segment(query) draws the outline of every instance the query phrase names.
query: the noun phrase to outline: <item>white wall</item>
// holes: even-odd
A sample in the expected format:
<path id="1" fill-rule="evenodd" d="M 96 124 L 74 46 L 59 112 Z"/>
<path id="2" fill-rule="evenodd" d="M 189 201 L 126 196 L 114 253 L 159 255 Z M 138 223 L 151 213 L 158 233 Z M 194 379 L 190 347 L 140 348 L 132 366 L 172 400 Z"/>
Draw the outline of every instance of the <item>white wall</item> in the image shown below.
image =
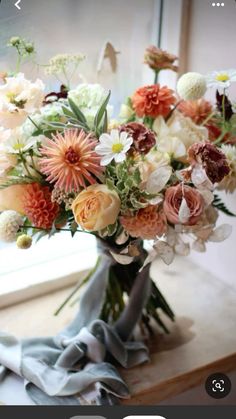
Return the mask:
<path id="1" fill-rule="evenodd" d="M 12 60 L 9 49 L 5 47 L 8 39 L 14 35 L 20 35 L 34 41 L 38 52 L 38 61 L 42 64 L 46 64 L 53 55 L 60 53 L 75 53 L 82 52 L 87 56 L 87 60 L 81 65 L 80 72 L 84 74 L 88 82 L 100 82 L 106 88 L 112 90 L 112 101 L 118 106 L 126 96 L 132 94 L 136 88 L 142 84 L 142 79 L 146 74 L 143 63 L 144 49 L 152 42 L 157 42 L 157 36 L 159 0 L 45 0 L 23 0 L 21 13 L 8 1 L 1 3 L 0 16 L 0 67 L 1 71 L 7 68 Z M 117 51 L 121 52 L 118 56 L 118 73 L 113 74 L 107 59 L 101 73 L 97 78 L 96 69 L 101 49 L 106 41 L 111 41 Z M 31 76 L 35 75 L 30 70 Z"/>
<path id="2" fill-rule="evenodd" d="M 224 0 L 225 7 L 211 7 L 211 1 L 201 0 L 191 0 L 191 9 L 189 39 L 189 45 L 187 57 L 187 71 L 198 71 L 204 74 L 214 70 L 236 68 L 236 48 L 235 44 L 236 36 L 236 2 L 233 0 Z M 192 253 L 192 258 L 200 264 L 215 274 L 230 285 L 236 288 L 236 276 L 235 272 L 236 260 L 236 218 L 233 218 L 221 215 L 218 223 L 225 222 L 233 224 L 233 232 L 230 238 L 224 242 L 219 244 L 213 243 L 208 245 L 207 253 L 203 254 Z M 220 193 L 230 210 L 236 213 L 236 193 L 227 195 Z M 236 82 L 230 89 L 230 97 L 236 101 Z M 214 100 L 213 90 L 206 96 Z"/>

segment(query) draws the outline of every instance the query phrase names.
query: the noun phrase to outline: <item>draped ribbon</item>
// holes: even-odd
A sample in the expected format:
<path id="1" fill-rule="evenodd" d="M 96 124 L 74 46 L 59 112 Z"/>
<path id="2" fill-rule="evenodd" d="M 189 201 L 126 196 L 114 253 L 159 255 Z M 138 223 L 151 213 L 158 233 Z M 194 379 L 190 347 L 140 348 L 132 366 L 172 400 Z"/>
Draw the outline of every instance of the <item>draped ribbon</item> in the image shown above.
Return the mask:
<path id="1" fill-rule="evenodd" d="M 35 403 L 47 405 L 54 404 L 116 404 L 119 398 L 129 398 L 129 390 L 116 368 L 113 364 L 118 364 L 125 368 L 129 368 L 148 361 L 148 351 L 144 344 L 129 339 L 146 303 L 150 293 L 149 265 L 145 267 L 137 276 L 127 305 L 119 320 L 112 326 L 98 319 L 104 302 L 109 273 L 113 260 L 104 253 L 97 269 L 92 276 L 84 293 L 81 298 L 80 309 L 71 324 L 55 337 L 47 337 L 24 339 L 20 341 L 7 333 L 0 333 L 0 378 L 4 379 L 7 368 L 24 378 L 26 391 Z"/>

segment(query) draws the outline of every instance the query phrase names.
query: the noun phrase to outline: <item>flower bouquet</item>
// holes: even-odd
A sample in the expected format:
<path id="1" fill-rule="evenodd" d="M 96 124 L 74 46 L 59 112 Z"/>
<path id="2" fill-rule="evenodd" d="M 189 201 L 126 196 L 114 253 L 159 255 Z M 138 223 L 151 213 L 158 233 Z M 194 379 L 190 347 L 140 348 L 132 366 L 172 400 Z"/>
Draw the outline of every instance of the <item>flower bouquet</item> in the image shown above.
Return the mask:
<path id="1" fill-rule="evenodd" d="M 24 348 L 21 364 L 15 367 L 28 381 L 27 390 L 36 403 L 46 403 L 53 397 L 57 405 L 59 395 L 64 403 L 76 403 L 75 393 L 80 393 L 80 400 L 99 404 L 116 402 L 116 397 L 127 397 L 129 392 L 114 366 L 114 360 L 126 368 L 148 360 L 147 349 L 143 344 L 131 340 L 136 325 L 140 324 L 142 332 L 153 333 L 153 320 L 163 329 L 167 329 L 160 315 L 160 310 L 174 321 L 174 314 L 150 275 L 151 262 L 158 256 L 168 265 L 173 261 L 175 254 L 187 256 L 191 248 L 201 252 L 205 251 L 207 242 L 220 242 L 231 234 L 231 226 L 226 224 L 216 227 L 219 210 L 233 216 L 217 194 L 217 189 L 232 193 L 236 188 L 236 117 L 228 93 L 229 84 L 236 80 L 236 71 L 222 71 L 206 76 L 196 73 L 186 73 L 178 80 L 176 92 L 157 83 L 159 71 L 167 69 L 177 71 L 176 57 L 154 47 L 149 47 L 145 54 L 145 62 L 155 72 L 155 83 L 137 89 L 122 106 L 119 119 L 111 120 L 110 94 L 97 84 L 80 83 L 74 88 L 70 87 L 70 72 L 74 73 L 84 56 L 63 54 L 53 57 L 45 68 L 47 75 L 66 76 L 59 92 L 46 93 L 42 80 L 30 81 L 18 69 L 22 61 L 35 56 L 34 45 L 14 36 L 9 42 L 18 52 L 17 73 L 2 74 L 0 89 L 0 221 L 0 239 L 10 242 L 15 241 L 20 249 L 30 248 L 33 239 L 70 230 L 72 236 L 82 231 L 97 237 L 99 257 L 96 266 L 70 295 L 64 305 L 82 285 L 87 284 L 80 301 L 80 311 L 71 325 L 55 338 L 36 341 L 14 342 L 15 350 Z M 217 86 L 215 106 L 203 98 L 208 86 Z M 3 335 L 0 340 L 6 353 L 9 336 Z M 35 361 L 38 356 L 47 367 L 48 381 L 45 377 L 43 365 Z M 0 363 L 9 368 L 8 356 L 0 357 Z"/>

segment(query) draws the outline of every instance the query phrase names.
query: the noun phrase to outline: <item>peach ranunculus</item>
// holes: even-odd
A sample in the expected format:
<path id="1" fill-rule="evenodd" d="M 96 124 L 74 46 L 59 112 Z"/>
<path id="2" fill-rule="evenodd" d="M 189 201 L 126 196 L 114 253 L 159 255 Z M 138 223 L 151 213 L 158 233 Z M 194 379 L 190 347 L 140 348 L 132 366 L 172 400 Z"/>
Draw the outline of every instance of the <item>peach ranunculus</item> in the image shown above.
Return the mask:
<path id="1" fill-rule="evenodd" d="M 120 199 L 118 195 L 114 190 L 110 190 L 106 185 L 99 184 L 95 184 L 90 186 L 84 190 L 77 196 L 73 202 L 72 206 L 72 210 L 76 221 L 78 225 L 80 225 L 82 229 L 90 231 L 99 231 L 116 222 L 120 209 Z"/>
<path id="2" fill-rule="evenodd" d="M 171 106 L 177 101 L 173 95 L 173 91 L 165 86 L 162 87 L 158 84 L 155 85 L 150 85 L 142 87 L 136 90 L 134 94 L 131 99 L 133 107 L 138 117 L 148 116 L 154 118 L 160 115 L 164 116 L 164 117 L 168 115 L 171 109 Z"/>
<path id="3" fill-rule="evenodd" d="M 178 184 L 178 185 L 170 187 L 166 190 L 164 204 L 163 206 L 165 214 L 169 222 L 175 224 L 193 225 L 197 223 L 201 216 L 203 212 L 204 208 L 204 201 L 202 195 L 194 188 L 182 184 Z M 182 209 L 185 214 L 181 213 Z"/>
<path id="4" fill-rule="evenodd" d="M 26 191 L 27 185 L 13 185 L 4 189 L 0 189 L 0 212 L 2 211 L 9 210 L 13 210 L 21 214 L 24 214 L 24 208 L 23 199 L 25 191 Z"/>

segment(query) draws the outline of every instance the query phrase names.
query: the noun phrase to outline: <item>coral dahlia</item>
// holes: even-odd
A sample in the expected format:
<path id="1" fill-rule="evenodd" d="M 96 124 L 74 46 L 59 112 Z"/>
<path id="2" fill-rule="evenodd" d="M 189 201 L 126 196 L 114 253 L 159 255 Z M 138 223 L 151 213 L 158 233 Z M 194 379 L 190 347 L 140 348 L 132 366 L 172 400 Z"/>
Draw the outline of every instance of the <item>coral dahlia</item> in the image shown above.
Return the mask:
<path id="1" fill-rule="evenodd" d="M 166 86 L 162 87 L 158 84 L 154 85 L 151 85 L 140 88 L 136 91 L 131 99 L 133 107 L 138 117 L 149 116 L 154 118 L 160 115 L 167 116 L 171 109 L 171 105 L 175 103 L 176 99 L 173 95 L 173 91 Z"/>
<path id="2" fill-rule="evenodd" d="M 51 201 L 51 192 L 49 186 L 43 186 L 37 183 L 28 184 L 23 197 L 23 202 L 24 210 L 25 214 L 35 227 L 47 229 L 51 228 L 57 216 L 59 211 L 59 207 L 57 203 Z"/>
<path id="3" fill-rule="evenodd" d="M 89 184 L 97 183 L 95 177 L 100 175 L 103 169 L 100 165 L 100 157 L 95 153 L 94 149 L 97 144 L 97 140 L 88 135 L 82 130 L 67 130 L 62 134 L 58 133 L 52 136 L 52 139 L 47 139 L 40 151 L 43 157 L 40 160 L 40 166 L 43 173 L 47 176 L 47 180 L 51 183 L 55 183 L 55 187 L 66 192 L 78 191 L 81 186 L 85 188 Z"/>
<path id="4" fill-rule="evenodd" d="M 120 221 L 125 230 L 133 237 L 139 237 L 145 240 L 155 239 L 157 236 L 160 237 L 166 232 L 167 226 L 167 221 L 163 209 L 160 209 L 158 205 L 150 205 L 145 208 L 139 209 L 135 215 L 129 215 L 121 216 Z"/>

